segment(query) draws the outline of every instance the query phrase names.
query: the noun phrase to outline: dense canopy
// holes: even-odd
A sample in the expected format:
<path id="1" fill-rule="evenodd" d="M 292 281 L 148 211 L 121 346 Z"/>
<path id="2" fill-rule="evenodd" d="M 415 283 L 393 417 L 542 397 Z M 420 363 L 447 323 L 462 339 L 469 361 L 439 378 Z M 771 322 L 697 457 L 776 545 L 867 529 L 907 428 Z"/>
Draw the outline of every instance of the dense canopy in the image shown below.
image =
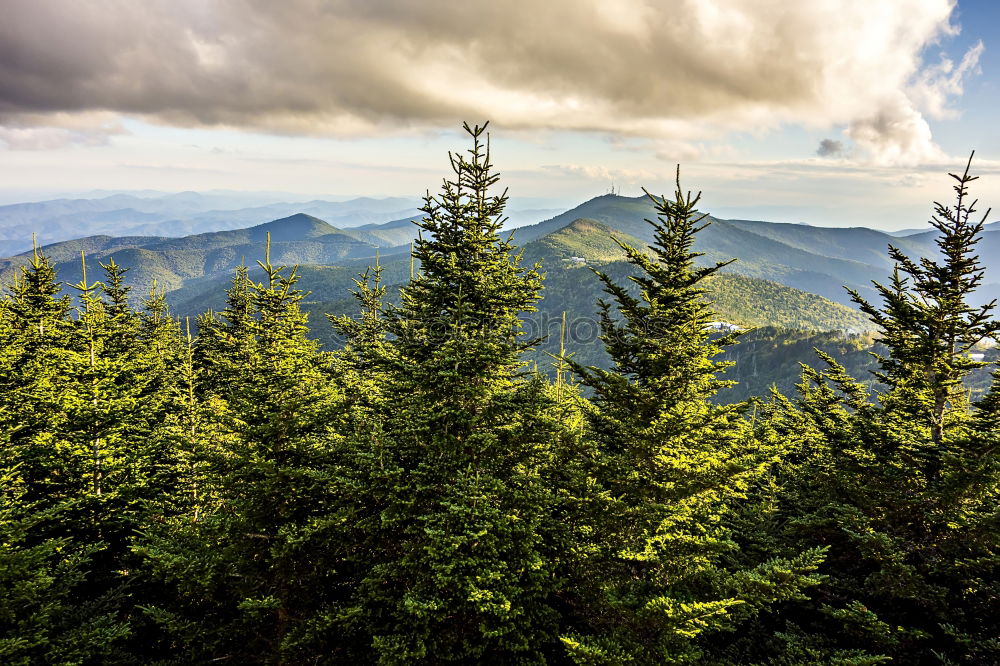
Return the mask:
<path id="1" fill-rule="evenodd" d="M 969 169 L 955 178 L 956 205 L 935 208 L 940 254 L 917 261 L 891 247 L 896 276 L 875 288 L 876 303 L 854 294 L 880 339 L 877 377 L 857 376 L 827 353 L 816 356 L 794 391 L 729 403 L 742 331 L 717 331 L 709 288 L 726 262 L 700 263 L 693 241 L 707 222 L 689 191 L 649 197 L 656 213 L 648 248 L 609 238 L 602 246 L 623 269 L 599 274 L 607 299 L 594 305 L 608 364 L 594 367 L 561 350 L 550 373 L 529 356 L 541 343 L 523 326 L 545 289 L 544 275 L 501 230 L 506 197 L 493 166 L 485 127 L 466 127 L 472 147 L 451 155 L 452 175 L 424 203 L 410 280 L 391 295 L 377 263 L 355 280 L 356 315 L 308 322 L 296 268 L 272 264 L 270 237 L 262 243 L 260 269 L 236 268 L 223 310 L 180 322 L 156 287 L 134 308 L 126 265 L 82 263 L 80 282 L 64 286 L 45 253 L 39 252 L 0 296 L 0 660 L 4 663 L 235 663 L 878 664 L 983 664 L 1000 662 L 1000 380 L 970 398 L 969 374 L 987 365 L 969 352 L 1000 332 L 991 304 L 969 305 L 983 274 L 974 250 L 982 227 L 969 200 Z M 346 343 L 336 351 L 323 350 L 308 332 L 330 326 Z"/>

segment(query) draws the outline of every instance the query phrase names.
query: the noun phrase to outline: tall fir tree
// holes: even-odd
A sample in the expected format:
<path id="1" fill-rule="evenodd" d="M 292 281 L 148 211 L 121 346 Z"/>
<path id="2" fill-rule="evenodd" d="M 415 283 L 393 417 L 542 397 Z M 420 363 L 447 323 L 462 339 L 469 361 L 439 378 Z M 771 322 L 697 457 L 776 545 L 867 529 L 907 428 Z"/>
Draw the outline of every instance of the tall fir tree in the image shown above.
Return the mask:
<path id="1" fill-rule="evenodd" d="M 675 198 L 648 196 L 658 215 L 651 223 L 655 241 L 646 251 L 619 241 L 627 261 L 639 269 L 630 288 L 596 272 L 615 304 L 600 302 L 601 338 L 614 365 L 607 370 L 571 363 L 582 384 L 593 392 L 587 434 L 597 446 L 597 479 L 601 486 L 600 523 L 594 527 L 593 543 L 578 568 L 586 575 L 574 582 L 573 621 L 563 640 L 576 663 L 693 663 L 702 657 L 703 636 L 731 628 L 770 602 L 799 596 L 803 588 L 817 582 L 813 572 L 823 555 L 814 549 L 791 558 L 755 562 L 756 566 L 729 564 L 739 559 L 725 521 L 733 503 L 740 500 L 762 465 L 739 405 L 717 406 L 710 399 L 729 383 L 718 376 L 728 364 L 712 359 L 737 338 L 735 333 L 716 335 L 707 326 L 714 315 L 704 296 L 704 280 L 730 263 L 726 261 L 699 267 L 693 246 L 705 216 L 697 212 L 699 197 L 681 191 L 678 170 Z"/>
<path id="2" fill-rule="evenodd" d="M 334 374 L 334 380 L 341 386 L 350 405 L 352 414 L 361 421 L 356 425 L 365 428 L 385 417 L 385 388 L 389 348 L 388 333 L 388 321 L 385 316 L 385 299 L 387 287 L 382 281 L 382 270 L 376 254 L 376 264 L 354 279 L 355 289 L 352 293 L 359 306 L 359 313 L 357 317 L 346 315 L 327 315 L 334 330 L 343 340 L 343 347 L 333 355 L 331 369 Z"/>
<path id="3" fill-rule="evenodd" d="M 540 381 L 528 375 L 520 354 L 534 343 L 522 332 L 521 314 L 534 310 L 542 280 L 535 269 L 522 267 L 509 239 L 500 238 L 506 194 L 490 194 L 499 179 L 492 169 L 486 126 L 465 127 L 473 145 L 466 153 L 449 155 L 454 178 L 444 182 L 440 196 L 426 196 L 413 254 L 421 269 L 401 292 L 401 305 L 387 313 L 388 350 L 387 395 L 392 397 L 380 436 L 372 442 L 370 479 L 377 488 L 378 515 L 367 522 L 372 561 L 362 579 L 352 606 L 343 609 L 344 627 L 355 639 L 355 658 L 381 663 L 454 662 L 510 663 L 539 661 L 555 647 L 556 615 L 550 603 L 555 588 L 550 555 L 539 533 L 547 514 L 548 495 L 539 473 L 551 443 L 545 412 L 551 404 L 542 394 Z"/>
<path id="4" fill-rule="evenodd" d="M 827 370 L 805 370 L 797 403 L 784 401 L 773 407 L 772 425 L 776 436 L 792 443 L 793 456 L 783 473 L 785 480 L 780 494 L 786 544 L 824 543 L 831 549 L 825 580 L 813 602 L 790 611 L 789 629 L 778 637 L 818 664 L 851 648 L 864 648 L 850 663 L 868 664 L 890 659 L 896 663 L 985 664 L 1000 661 L 1000 628 L 994 611 L 1000 577 L 1000 513 L 997 508 L 1000 477 L 996 445 L 996 386 L 973 406 L 962 383 L 972 369 L 985 365 L 969 356 L 975 345 L 998 334 L 1000 324 L 991 315 L 996 302 L 974 307 L 969 303 L 984 274 L 975 250 L 985 219 L 973 220 L 975 202 L 969 202 L 968 185 L 975 180 L 967 167 L 961 175 L 955 174 L 955 206 L 936 205 L 931 224 L 938 232 L 939 256 L 914 260 L 890 245 L 896 269 L 889 283 L 874 285 L 882 299 L 880 308 L 853 294 L 861 309 L 871 317 L 888 352 L 877 357 L 881 389 L 872 394 L 831 358 L 823 355 Z"/>
<path id="5" fill-rule="evenodd" d="M 88 284 L 84 258 L 81 282 L 71 286 L 78 291 L 80 302 L 75 330 L 83 361 L 76 377 L 77 399 L 69 413 L 81 449 L 90 452 L 85 471 L 90 480 L 86 493 L 94 539 L 106 543 L 94 572 L 105 570 L 109 588 L 121 585 L 122 612 L 133 618 L 137 611 L 135 606 L 146 594 L 138 557 L 133 553 L 134 537 L 144 526 L 159 497 L 170 489 L 171 479 L 163 475 L 163 468 L 171 453 L 163 444 L 160 430 L 167 413 L 173 375 L 163 370 L 171 355 L 156 346 L 167 341 L 146 339 L 142 316 L 131 305 L 126 277 L 127 269 L 111 261 L 101 265 L 104 280 Z M 171 324 L 167 320 L 159 322 L 161 338 L 171 335 Z"/>

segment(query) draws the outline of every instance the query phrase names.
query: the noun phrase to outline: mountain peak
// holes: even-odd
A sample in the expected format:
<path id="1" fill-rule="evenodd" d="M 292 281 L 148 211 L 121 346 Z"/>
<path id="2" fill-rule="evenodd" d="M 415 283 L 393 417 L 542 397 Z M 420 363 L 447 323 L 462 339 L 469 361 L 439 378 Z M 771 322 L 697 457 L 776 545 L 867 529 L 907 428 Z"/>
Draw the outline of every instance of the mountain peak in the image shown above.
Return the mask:
<path id="1" fill-rule="evenodd" d="M 293 215 L 262 224 L 251 229 L 257 232 L 270 232 L 273 240 L 298 240 L 306 238 L 312 238 L 340 232 L 337 228 L 321 219 L 305 213 L 298 213 Z"/>
<path id="2" fill-rule="evenodd" d="M 640 195 L 635 197 L 631 197 L 617 193 L 606 193 L 594 197 L 584 202 L 581 206 L 584 206 L 588 204 L 599 203 L 630 202 L 647 199 L 645 195 Z"/>

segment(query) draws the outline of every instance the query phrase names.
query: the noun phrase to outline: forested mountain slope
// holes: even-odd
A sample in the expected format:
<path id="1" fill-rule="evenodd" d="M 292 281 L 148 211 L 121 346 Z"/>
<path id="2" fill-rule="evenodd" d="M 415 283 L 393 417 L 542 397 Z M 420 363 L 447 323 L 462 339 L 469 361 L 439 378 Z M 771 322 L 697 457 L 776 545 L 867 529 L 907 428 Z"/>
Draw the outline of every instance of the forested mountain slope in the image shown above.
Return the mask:
<path id="1" fill-rule="evenodd" d="M 264 278 L 257 265 L 269 233 L 274 264 L 299 265 L 300 285 L 308 294 L 302 306 L 311 316 L 311 335 L 332 350 L 340 345 L 324 314 L 352 314 L 356 307 L 351 293 L 357 275 L 375 262 L 376 245 L 383 239 L 404 240 L 413 237 L 416 227 L 410 219 L 342 231 L 315 217 L 300 214 L 246 229 L 205 233 L 181 238 L 145 237 L 92 237 L 50 245 L 43 249 L 54 262 L 65 285 L 77 282 L 81 276 L 80 251 L 85 253 L 91 272 L 111 259 L 127 269 L 135 300 L 148 292 L 154 282 L 164 291 L 175 315 L 193 319 L 206 310 L 219 311 L 225 307 L 225 291 L 235 267 L 245 263 L 256 282 Z M 648 242 L 594 219 L 574 219 L 523 246 L 524 262 L 539 263 L 546 278 L 537 312 L 527 315 L 527 324 L 545 340 L 530 357 L 544 369 L 550 366 L 550 354 L 559 350 L 559 329 L 564 312 L 567 318 L 567 348 L 585 363 L 604 366 L 609 362 L 597 337 L 597 301 L 606 296 L 592 268 L 625 283 L 634 272 L 616 239 L 639 248 Z M 856 311 L 824 297 L 776 282 L 747 275 L 755 270 L 721 272 L 705 282 L 719 319 L 743 327 L 771 326 L 809 332 L 831 331 L 856 332 L 867 330 L 870 323 Z M 379 262 L 390 302 L 410 277 L 409 244 L 382 250 Z M 0 266 L 7 275 L 31 255 L 4 260 Z M 648 224 L 640 218 L 629 228 L 648 236 Z M 716 245 L 736 251 L 740 246 L 739 237 Z M 713 257 L 728 258 L 721 249 Z M 369 243 L 357 238 L 366 233 Z M 744 269 L 740 260 L 732 266 Z M 738 230 L 738 234 L 761 238 Z"/>
<path id="2" fill-rule="evenodd" d="M 44 244 L 96 235 L 129 236 L 165 236 L 178 237 L 197 233 L 245 228 L 299 213 L 320 217 L 341 228 L 380 223 L 414 215 L 420 199 L 409 197 L 372 198 L 361 197 L 343 201 L 303 200 L 282 200 L 279 194 L 235 192 L 184 192 L 167 194 L 153 193 L 119 194 L 90 198 L 64 199 L 0 205 L 0 254 L 11 254 L 30 249 L 32 233 Z"/>
<path id="3" fill-rule="evenodd" d="M 612 237 L 641 248 L 645 245 L 639 239 L 616 231 L 596 221 L 579 219 L 554 232 L 529 243 L 523 249 L 524 261 L 540 264 L 546 280 L 537 312 L 527 318 L 550 334 L 564 311 L 580 333 L 581 355 L 600 346 L 592 336 L 585 342 L 587 327 L 595 321 L 598 299 L 605 296 L 592 268 L 623 281 L 634 274 L 623 260 L 622 250 Z M 707 282 L 720 319 L 742 326 L 774 326 L 813 331 L 836 330 L 867 330 L 869 323 L 857 311 L 819 296 L 771 281 L 735 273 L 720 273 Z M 302 288 L 309 293 L 306 308 L 315 313 L 325 308 L 340 315 L 354 306 L 348 292 L 354 288 L 354 278 L 375 260 L 373 256 L 347 260 L 336 266 L 324 266 L 305 261 L 299 269 Z M 223 291 L 230 278 L 228 274 L 190 281 L 169 295 L 179 315 L 192 316 L 206 309 L 220 309 L 223 305 Z M 380 257 L 384 283 L 390 286 L 390 295 L 409 278 L 410 261 L 405 253 Z M 248 265 L 253 265 L 255 255 L 246 256 Z M 279 244 L 272 243 L 272 258 Z M 316 336 L 331 344 L 321 332 Z M 260 275 L 255 267 L 250 276 Z"/>
<path id="4" fill-rule="evenodd" d="M 270 233 L 272 257 L 278 262 L 290 264 L 306 263 L 323 264 L 336 264 L 355 258 L 374 255 L 375 247 L 348 234 L 317 218 L 303 213 L 246 229 L 212 232 L 177 238 L 140 237 L 120 239 L 102 237 L 69 241 L 46 247 L 44 251 L 52 257 L 63 280 L 69 283 L 76 282 L 81 275 L 80 252 L 84 252 L 93 267 L 111 260 L 130 269 L 130 277 L 138 293 L 146 293 L 155 281 L 160 288 L 169 292 L 178 289 L 191 280 L 226 274 L 242 263 L 255 261 L 254 257 L 260 256 L 266 239 Z M 0 274 L 8 274 L 31 259 L 29 253 L 0 262 Z"/>
<path id="5" fill-rule="evenodd" d="M 775 239 L 780 233 L 771 231 L 767 234 L 758 233 L 746 225 L 708 217 L 704 220 L 711 223 L 697 238 L 695 249 L 705 255 L 698 260 L 703 263 L 737 258 L 738 262 L 725 270 L 750 276 L 774 280 L 799 289 L 816 293 L 836 302 L 850 303 L 842 287 L 846 285 L 865 293 L 870 293 L 870 280 L 885 280 L 888 270 L 882 259 L 875 265 L 866 262 L 867 253 L 858 257 L 830 256 Z M 608 194 L 590 200 L 567 212 L 538 224 L 515 230 L 515 242 L 528 243 L 564 227 L 568 223 L 579 218 L 593 219 L 607 227 L 634 237 L 646 243 L 651 241 L 651 228 L 645 220 L 654 214 L 648 197 L 631 198 Z"/>
<path id="6" fill-rule="evenodd" d="M 146 285 L 154 278 L 169 290 L 211 275 L 254 253 L 250 247 L 269 229 L 274 231 L 276 256 L 286 263 L 345 264 L 374 255 L 376 246 L 383 256 L 405 253 L 416 235 L 417 214 L 381 222 L 366 222 L 358 210 L 369 205 L 372 216 L 385 215 L 403 200 L 358 200 L 341 204 L 319 201 L 263 206 L 241 211 L 200 211 L 208 228 L 222 223 L 228 230 L 183 236 L 172 241 L 160 234 L 150 237 L 92 237 L 45 246 L 55 262 L 76 262 L 81 249 L 98 261 L 131 246 L 155 252 L 182 252 L 168 259 L 137 252 L 128 256 L 141 264 L 133 266 L 133 278 Z M 712 223 L 698 236 L 695 249 L 703 253 L 700 263 L 738 259 L 724 271 L 770 280 L 850 306 L 845 285 L 871 298 L 871 280 L 886 281 L 891 268 L 885 250 L 891 242 L 913 257 L 928 256 L 937 252 L 932 231 L 897 237 L 867 228 L 829 228 L 746 220 L 705 219 Z M 611 236 L 616 235 L 636 245 L 652 241 L 647 220 L 653 212 L 648 197 L 626 197 L 608 194 L 596 197 L 543 222 L 513 229 L 515 245 L 528 246 L 535 240 L 552 247 L 561 258 L 588 255 L 590 260 L 609 260 L 621 255 Z M 95 208 L 94 214 L 115 214 L 103 208 L 136 200 L 118 195 L 94 202 L 55 202 L 0 207 L 0 218 L 6 208 L 13 219 L 26 219 L 37 226 L 43 216 L 79 205 Z M 974 297 L 984 300 L 1000 294 L 1000 266 L 994 268 L 991 258 L 1000 255 L 1000 231 L 985 231 L 980 248 L 986 270 L 985 284 Z M 251 228 L 232 228 L 240 223 L 286 206 L 297 206 L 303 212 Z M 574 241 L 576 220 L 586 220 L 603 234 L 584 234 Z M 188 227 L 167 227 L 163 221 L 140 229 L 182 232 Z M 178 195 L 172 205 L 198 206 L 198 196 L 191 193 L 190 201 Z M 219 257 L 203 257 L 206 247 L 217 248 Z M 11 260 L 0 260 L 0 274 L 12 266 Z M 302 229 L 289 221 L 309 220 Z M 336 226 L 347 215 L 349 227 Z M 319 220 L 327 226 L 308 229 Z M 76 270 L 66 263 L 61 272 Z M 574 250 L 574 242 L 587 244 Z M 314 213 L 330 213 L 329 219 Z"/>

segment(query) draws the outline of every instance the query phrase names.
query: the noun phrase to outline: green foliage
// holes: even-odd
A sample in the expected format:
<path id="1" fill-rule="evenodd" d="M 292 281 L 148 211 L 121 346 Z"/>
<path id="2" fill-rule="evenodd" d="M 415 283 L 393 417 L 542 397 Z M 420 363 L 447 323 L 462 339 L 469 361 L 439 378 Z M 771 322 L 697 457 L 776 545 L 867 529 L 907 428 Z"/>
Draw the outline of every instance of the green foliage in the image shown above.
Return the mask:
<path id="1" fill-rule="evenodd" d="M 52 526 L 71 508 L 71 502 L 42 497 L 29 483 L 40 475 L 36 465 L 29 465 L 31 449 L 17 431 L 28 425 L 28 416 L 34 412 L 36 420 L 44 418 L 37 407 L 20 413 L 13 404 L 19 395 L 22 401 L 31 400 L 31 393 L 19 394 L 17 389 L 33 387 L 29 377 L 20 373 L 30 355 L 45 353 L 51 343 L 50 338 L 57 336 L 68 310 L 68 303 L 51 298 L 59 291 L 51 267 L 44 257 L 35 255 L 31 266 L 12 287 L 13 297 L 0 299 L 0 438 L 0 658 L 4 663 L 27 664 L 48 658 L 68 662 L 92 655 L 95 648 L 88 635 L 95 625 L 74 626 L 76 616 L 73 593 L 86 578 L 86 567 L 94 549 L 65 537 L 49 536 Z"/>
<path id="2" fill-rule="evenodd" d="M 768 409 L 761 437 L 783 451 L 778 489 L 769 493 L 777 506 L 771 547 L 799 547 L 817 543 L 831 547 L 824 581 L 814 601 L 789 611 L 791 646 L 809 646 L 830 658 L 860 646 L 868 656 L 861 659 L 889 658 L 900 663 L 993 663 L 1000 657 L 996 616 L 988 608 L 996 599 L 1000 571 L 997 491 L 1000 474 L 994 441 L 995 388 L 971 406 L 962 381 L 981 364 L 967 355 L 982 338 L 995 336 L 1000 326 L 991 316 L 992 304 L 972 308 L 967 302 L 983 276 L 974 249 L 983 224 L 970 221 L 974 206 L 967 203 L 967 185 L 975 179 L 966 172 L 956 179 L 956 206 L 937 205 L 932 225 L 939 231 L 940 258 L 911 261 L 896 248 L 889 248 L 898 269 L 889 285 L 875 284 L 883 302 L 879 308 L 854 295 L 878 327 L 885 353 L 876 355 L 879 381 L 874 397 L 832 357 L 821 354 L 826 370 L 805 369 L 797 402 L 777 400 Z"/>
<path id="3" fill-rule="evenodd" d="M 367 650 L 356 657 L 385 664 L 419 661 L 538 661 L 555 643 L 556 615 L 549 603 L 554 587 L 550 557 L 540 532 L 545 518 L 546 491 L 539 474 L 549 440 L 548 401 L 540 391 L 542 382 L 525 374 L 520 354 L 534 343 L 520 333 L 520 313 L 532 310 L 542 283 L 536 270 L 522 268 L 509 243 L 498 236 L 507 195 L 489 194 L 499 177 L 493 173 L 488 144 L 483 142 L 485 127 L 466 128 L 474 144 L 467 153 L 450 155 L 454 179 L 445 181 L 438 197 L 427 196 L 414 253 L 421 270 L 401 293 L 401 305 L 386 312 L 385 330 L 391 337 L 391 345 L 365 344 L 364 328 L 358 328 L 350 353 L 362 352 L 387 367 L 387 393 L 392 396 L 392 408 L 368 439 L 365 459 L 379 461 L 364 482 L 382 490 L 364 500 L 377 502 L 378 518 L 369 521 L 371 563 L 359 582 L 354 606 L 346 611 L 349 631 L 369 637 L 357 641 Z M 370 317 L 360 325 L 377 333 Z"/>
<path id="4" fill-rule="evenodd" d="M 3 384 L 0 388 L 0 421 L 3 449 L 3 563 L 6 616 L 18 629 L 4 636 L 5 660 L 27 663 L 42 660 L 76 663 L 95 659 L 114 660 L 129 634 L 130 578 L 135 566 L 127 544 L 142 515 L 142 489 L 148 489 L 149 452 L 142 444 L 149 423 L 134 418 L 141 391 L 150 387 L 132 372 L 145 351 L 137 338 L 130 338 L 126 321 L 132 314 L 116 306 L 122 287 L 114 266 L 108 268 L 110 286 L 81 284 L 82 303 L 74 320 L 68 297 L 57 297 L 60 287 L 48 258 L 37 253 L 12 286 L 3 311 Z"/>
<path id="5" fill-rule="evenodd" d="M 306 320 L 297 307 L 303 294 L 295 288 L 296 272 L 271 265 L 269 257 L 260 265 L 268 280 L 264 283 L 250 283 L 245 267 L 237 271 L 222 318 L 209 315 L 202 320 L 199 339 L 190 347 L 184 367 L 188 393 L 178 396 L 182 415 L 174 424 L 182 446 L 179 475 L 181 500 L 175 504 L 171 515 L 149 529 L 141 549 L 156 576 L 173 594 L 165 603 L 147 608 L 147 613 L 181 648 L 177 655 L 182 661 L 227 658 L 242 662 L 295 660 L 300 650 L 317 651 L 311 632 L 327 598 L 324 592 L 335 570 L 321 553 L 332 553 L 329 509 L 333 506 L 330 463 L 338 438 L 330 432 L 341 399 L 331 384 L 316 344 L 306 337 Z"/>
<path id="6" fill-rule="evenodd" d="M 500 235 L 507 193 L 498 193 L 484 127 L 468 127 L 472 149 L 450 157 L 453 174 L 437 196 L 426 195 L 412 257 L 391 253 L 357 275 L 358 265 L 285 268 L 285 259 L 343 257 L 379 238 L 376 228 L 349 237 L 304 214 L 249 230 L 136 243 L 95 239 L 53 248 L 63 263 L 81 246 L 97 251 L 103 279 L 89 281 L 86 261 L 58 264 L 70 286 L 59 283 L 54 259 L 33 251 L 0 294 L 0 660 L 4 663 L 317 663 L 843 664 L 983 664 L 1000 662 L 1000 460 L 1000 370 L 990 374 L 1000 351 L 987 349 L 985 363 L 969 356 L 1000 333 L 991 303 L 973 305 L 985 275 L 975 251 L 983 228 L 968 201 L 969 170 L 956 178 L 956 206 L 936 206 L 937 243 L 930 259 L 911 259 L 920 238 L 889 248 L 894 276 L 852 296 L 870 323 L 838 304 L 754 276 L 777 274 L 827 282 L 833 273 L 808 272 L 820 237 L 832 247 L 820 271 L 857 267 L 852 251 L 881 266 L 857 234 L 707 218 L 678 184 L 673 197 L 599 197 L 573 217 L 518 231 L 524 250 Z M 218 306 L 183 327 L 167 306 L 166 290 L 184 281 L 185 307 Z M 576 344 L 574 325 L 589 315 L 599 288 L 608 296 L 594 319 L 602 349 Z M 329 314 L 329 350 L 323 352 L 308 315 Z M 708 325 L 719 319 L 737 324 L 785 324 L 744 332 L 717 331 Z M 236 253 L 264 241 L 265 259 L 251 270 Z M 808 358 L 818 348 L 822 370 L 804 365 L 793 388 L 787 365 Z M 236 267 L 224 296 L 216 279 L 194 280 Z M 726 260 L 735 242 L 751 261 L 741 267 Z M 173 283 L 153 284 L 147 258 Z"/>
<path id="7" fill-rule="evenodd" d="M 573 628 L 562 640 L 576 663 L 690 663 L 701 657 L 704 635 L 730 629 L 770 602 L 801 597 L 801 589 L 817 582 L 813 572 L 823 556 L 815 549 L 786 560 L 760 561 L 756 567 L 729 569 L 725 559 L 734 559 L 732 538 L 723 522 L 730 504 L 742 497 L 759 464 L 753 453 L 753 443 L 736 406 L 715 406 L 709 398 L 730 383 L 717 377 L 728 364 L 713 360 L 737 335 L 711 336 L 707 325 L 714 315 L 705 297 L 704 281 L 730 262 L 698 267 L 692 245 L 705 217 L 695 213 L 698 199 L 680 190 L 679 177 L 674 199 L 651 197 L 659 217 L 652 224 L 654 241 L 649 253 L 621 243 L 627 259 L 641 271 L 630 279 L 640 288 L 638 297 L 603 273 L 597 273 L 615 304 L 600 302 L 601 338 L 614 365 L 607 370 L 569 361 L 594 396 L 586 417 L 599 455 L 594 470 L 602 487 L 600 536 L 578 568 L 590 574 L 573 584 L 577 610 Z"/>
<path id="8" fill-rule="evenodd" d="M 337 334 L 344 337 L 344 347 L 335 357 L 334 365 L 336 380 L 342 387 L 346 398 L 351 404 L 351 417 L 356 428 L 370 428 L 373 419 L 384 417 L 386 405 L 385 395 L 390 347 L 387 342 L 388 322 L 383 313 L 387 288 L 382 282 L 382 269 L 376 260 L 376 266 L 368 269 L 355 281 L 355 300 L 360 309 L 360 317 L 356 319 L 346 315 L 326 314 Z"/>
<path id="9" fill-rule="evenodd" d="M 717 320 L 744 327 L 779 327 L 789 329 L 782 333 L 770 332 L 766 338 L 784 337 L 782 341 L 775 340 L 773 344 L 794 344 L 804 337 L 818 336 L 822 331 L 841 331 L 824 337 L 833 344 L 849 330 L 866 331 L 872 327 L 860 314 L 842 305 L 771 282 L 729 273 L 718 273 L 705 279 L 703 286 Z M 569 321 L 568 348 L 582 364 L 609 368 L 610 359 L 596 336 L 600 324 L 593 312 L 593 304 L 602 293 L 601 283 L 588 268 L 595 268 L 626 288 L 630 295 L 637 296 L 640 289 L 629 279 L 637 275 L 636 267 L 624 261 L 608 263 L 593 262 L 588 265 L 547 270 L 544 297 L 538 305 L 538 313 L 528 319 L 550 338 L 539 345 L 540 352 L 528 356 L 541 364 L 545 362 L 545 353 L 554 353 L 557 347 L 554 334 L 562 312 L 566 312 Z M 776 359 L 759 359 L 757 373 L 769 363 L 771 368 L 767 376 L 750 383 L 746 395 L 766 395 L 769 385 L 786 377 L 797 377 L 797 357 L 789 356 L 780 366 Z M 751 344 L 735 348 L 747 358 Z"/>

